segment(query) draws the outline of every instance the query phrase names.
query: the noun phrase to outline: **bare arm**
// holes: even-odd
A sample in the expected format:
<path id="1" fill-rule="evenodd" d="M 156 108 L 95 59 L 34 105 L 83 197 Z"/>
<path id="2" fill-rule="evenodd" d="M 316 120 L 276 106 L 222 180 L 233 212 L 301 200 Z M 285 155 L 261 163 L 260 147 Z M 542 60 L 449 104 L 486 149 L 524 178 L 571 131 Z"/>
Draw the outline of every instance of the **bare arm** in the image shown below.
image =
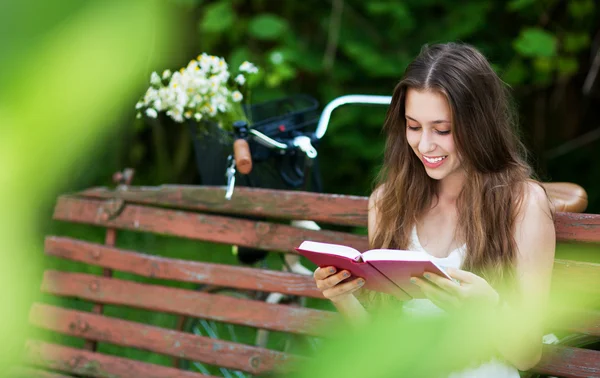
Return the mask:
<path id="1" fill-rule="evenodd" d="M 514 305 L 506 305 L 501 308 L 499 316 L 504 319 L 509 319 L 507 326 L 511 328 L 503 331 L 499 328 L 495 338 L 497 351 L 508 361 L 521 370 L 528 370 L 537 364 L 541 358 L 544 316 L 546 316 L 555 251 L 555 229 L 550 210 L 547 197 L 542 188 L 536 184 L 531 183 L 526 186 L 525 197 L 516 221 L 515 236 L 517 247 L 516 269 L 517 287 L 520 295 Z"/>

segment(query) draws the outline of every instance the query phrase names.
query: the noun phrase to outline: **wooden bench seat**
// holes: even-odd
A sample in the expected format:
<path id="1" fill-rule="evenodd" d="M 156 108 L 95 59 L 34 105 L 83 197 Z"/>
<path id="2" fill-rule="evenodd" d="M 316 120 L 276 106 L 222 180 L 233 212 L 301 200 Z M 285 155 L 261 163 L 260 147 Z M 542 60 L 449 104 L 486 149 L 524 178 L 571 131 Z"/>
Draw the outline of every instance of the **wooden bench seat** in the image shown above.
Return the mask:
<path id="1" fill-rule="evenodd" d="M 322 336 L 321 327 L 338 319 L 339 315 L 329 310 L 274 304 L 193 290 L 195 285 L 207 284 L 245 290 L 282 293 L 310 298 L 316 303 L 326 303 L 310 277 L 272 269 L 248 267 L 158 256 L 143 250 L 121 248 L 117 242 L 118 229 L 208 242 L 257 248 L 278 253 L 291 252 L 304 240 L 345 243 L 363 251 L 368 245 L 366 234 L 349 233 L 354 227 L 365 228 L 367 221 L 367 197 L 362 197 L 238 188 L 230 201 L 224 200 L 224 188 L 173 186 L 149 187 L 122 187 L 116 189 L 94 188 L 59 198 L 55 208 L 54 220 L 106 228 L 105 244 L 66 236 L 47 236 L 44 253 L 50 256 L 101 268 L 101 273 L 49 270 L 44 273 L 41 289 L 48 297 L 71 298 L 93 304 L 89 312 L 56 304 L 36 303 L 31 308 L 30 321 L 36 328 L 82 340 L 81 348 L 36 339 L 28 340 L 25 365 L 11 373 L 16 377 L 200 377 L 204 374 L 177 369 L 180 359 L 198 361 L 254 374 L 263 374 L 287 368 L 286 362 L 300 362 L 304 357 L 240 343 L 219 340 L 180 331 L 175 325 L 169 328 L 116 317 L 108 313 L 107 308 L 133 308 L 180 317 L 196 317 L 280 332 L 312 336 Z M 559 326 L 564 331 L 600 337 L 600 264 L 556 258 L 553 280 L 561 290 L 552 293 L 556 301 L 577 292 L 590 300 L 585 307 L 576 310 L 582 317 L 565 316 L 566 321 Z M 533 371 L 559 376 L 578 377 L 600 376 L 600 351 L 556 345 L 545 345 L 543 360 Z M 600 243 L 600 215 L 567 213 L 556 213 L 557 241 L 564 242 Z M 122 346 L 167 357 L 169 364 L 160 364 L 104 353 L 98 350 L 98 343 Z M 310 219 L 322 224 L 334 225 L 336 230 L 316 231 L 294 227 L 285 221 L 292 219 Z M 244 219 L 240 216 L 261 217 L 270 221 Z M 198 260 L 202 260 L 202 250 L 198 249 Z"/>

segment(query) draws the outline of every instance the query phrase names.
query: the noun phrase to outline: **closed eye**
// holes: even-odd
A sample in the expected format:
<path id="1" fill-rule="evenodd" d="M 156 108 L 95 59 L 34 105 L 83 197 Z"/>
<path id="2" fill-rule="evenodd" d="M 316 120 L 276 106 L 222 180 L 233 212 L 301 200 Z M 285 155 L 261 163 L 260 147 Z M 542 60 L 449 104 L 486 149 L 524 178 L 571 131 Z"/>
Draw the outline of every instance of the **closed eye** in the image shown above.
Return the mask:
<path id="1" fill-rule="evenodd" d="M 419 126 L 407 126 L 409 130 L 413 131 L 417 131 L 421 129 L 421 127 Z"/>
<path id="2" fill-rule="evenodd" d="M 436 134 L 437 133 L 440 135 L 449 135 L 451 132 L 451 130 L 443 131 L 436 130 Z"/>

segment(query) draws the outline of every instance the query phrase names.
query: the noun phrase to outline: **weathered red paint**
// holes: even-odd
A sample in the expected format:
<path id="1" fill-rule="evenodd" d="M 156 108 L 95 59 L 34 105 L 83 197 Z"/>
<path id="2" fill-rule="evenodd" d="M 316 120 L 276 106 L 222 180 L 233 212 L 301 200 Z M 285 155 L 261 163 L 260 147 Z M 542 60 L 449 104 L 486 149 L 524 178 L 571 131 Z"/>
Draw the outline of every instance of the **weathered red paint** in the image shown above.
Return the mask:
<path id="1" fill-rule="evenodd" d="M 54 218 L 58 220 L 90 224 L 112 228 L 135 230 L 182 237 L 219 243 L 253 247 L 266 250 L 291 252 L 296 253 L 295 249 L 305 240 L 309 240 L 336 243 L 343 243 L 354 247 L 360 250 L 365 250 L 369 247 L 366 236 L 334 231 L 314 231 L 281 224 L 254 221 L 214 215 L 187 212 L 135 205 L 127 205 L 116 218 L 106 220 L 101 217 L 103 213 L 103 201 L 61 196 L 55 208 Z"/>
<path id="2" fill-rule="evenodd" d="M 45 241 L 45 252 L 50 255 L 124 272 L 134 273 L 140 276 L 214 285 L 270 292 L 279 292 L 287 294 L 323 298 L 321 292 L 317 289 L 313 278 L 292 273 L 272 270 L 199 262 L 161 257 L 116 248 L 69 238 L 49 236 Z"/>
<path id="3" fill-rule="evenodd" d="M 320 222 L 363 227 L 367 225 L 368 197 L 337 195 L 249 188 L 236 188 L 235 196 L 229 201 L 224 199 L 224 188 L 216 187 L 166 185 L 157 187 L 129 187 L 125 190 L 108 190 L 104 188 L 95 188 L 84 191 L 78 194 L 90 198 L 121 199 L 131 203 L 145 204 L 157 206 L 167 206 L 175 208 L 223 213 L 243 214 L 290 219 L 309 219 Z M 555 221 L 558 241 L 600 242 L 600 215 L 596 214 L 564 213 L 558 212 Z"/>
<path id="4" fill-rule="evenodd" d="M 557 241 L 589 242 L 596 243 L 600 243 L 600 215 L 596 214 L 564 213 L 556 213 L 555 222 Z"/>
<path id="5" fill-rule="evenodd" d="M 545 345 L 540 363 L 532 370 L 541 373 L 551 375 L 557 375 L 563 377 L 600 377 L 600 351 L 587 350 L 579 348 L 551 346 L 552 345 Z"/>
<path id="6" fill-rule="evenodd" d="M 258 374 L 280 370 L 285 367 L 285 362 L 298 363 L 298 358 L 276 351 L 230 342 L 223 341 L 134 322 L 46 305 L 34 304 L 30 314 L 30 322 L 39 327 L 74 336 L 123 346 L 132 347 L 161 354 L 244 371 L 254 374 Z"/>
<path id="7" fill-rule="evenodd" d="M 46 270 L 42 284 L 42 291 L 52 294 L 73 297 L 106 304 L 122 305 L 181 315 L 193 316 L 261 328 L 303 334 L 318 335 L 322 333 L 317 327 L 338 318 L 337 314 L 326 311 L 282 305 L 270 304 L 260 301 L 248 300 L 221 295 L 204 293 L 195 291 L 133 282 L 117 279 L 78 273 L 70 273 Z"/>
<path id="8" fill-rule="evenodd" d="M 175 208 L 220 213 L 239 214 L 270 217 L 285 219 L 309 219 L 318 222 L 355 226 L 365 226 L 367 221 L 367 202 L 365 197 L 342 195 L 323 194 L 295 191 L 288 191 L 241 187 L 236 187 L 233 197 L 229 200 L 225 200 L 225 187 L 197 186 L 164 185 L 157 187 L 128 187 L 123 190 L 109 190 L 105 188 L 94 188 L 78 193 L 78 195 L 93 198 L 108 199 L 117 198 L 132 203 L 171 207 Z"/>
<path id="9" fill-rule="evenodd" d="M 201 374 L 132 360 L 63 346 L 39 341 L 29 340 L 27 344 L 25 356 L 29 363 L 36 366 L 73 374 L 85 377 L 117 378 L 126 377 L 163 378 L 199 378 L 208 376 Z"/>

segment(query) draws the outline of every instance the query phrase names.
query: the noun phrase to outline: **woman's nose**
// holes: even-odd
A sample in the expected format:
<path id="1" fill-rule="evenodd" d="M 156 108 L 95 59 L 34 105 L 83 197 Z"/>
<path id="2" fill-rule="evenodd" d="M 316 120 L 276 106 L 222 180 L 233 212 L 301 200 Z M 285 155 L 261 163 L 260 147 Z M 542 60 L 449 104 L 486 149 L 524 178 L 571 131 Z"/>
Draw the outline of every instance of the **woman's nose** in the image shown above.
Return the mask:
<path id="1" fill-rule="evenodd" d="M 435 145 L 429 132 L 425 132 L 421 133 L 421 138 L 419 142 L 418 148 L 420 153 L 424 154 L 428 153 L 434 150 L 435 149 Z"/>

